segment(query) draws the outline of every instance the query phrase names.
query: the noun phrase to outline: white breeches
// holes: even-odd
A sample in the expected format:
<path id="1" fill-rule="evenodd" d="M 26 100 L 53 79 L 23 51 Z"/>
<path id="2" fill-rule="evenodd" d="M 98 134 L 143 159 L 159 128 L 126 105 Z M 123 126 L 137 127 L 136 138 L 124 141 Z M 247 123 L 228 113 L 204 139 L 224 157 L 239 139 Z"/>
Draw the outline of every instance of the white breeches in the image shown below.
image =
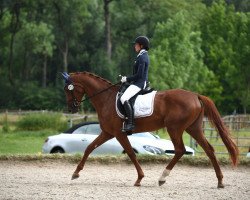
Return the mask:
<path id="1" fill-rule="evenodd" d="M 130 85 L 126 90 L 123 95 L 122 95 L 120 99 L 122 104 L 125 104 L 123 103 L 131 98 L 141 90 L 142 89 L 135 85 Z"/>

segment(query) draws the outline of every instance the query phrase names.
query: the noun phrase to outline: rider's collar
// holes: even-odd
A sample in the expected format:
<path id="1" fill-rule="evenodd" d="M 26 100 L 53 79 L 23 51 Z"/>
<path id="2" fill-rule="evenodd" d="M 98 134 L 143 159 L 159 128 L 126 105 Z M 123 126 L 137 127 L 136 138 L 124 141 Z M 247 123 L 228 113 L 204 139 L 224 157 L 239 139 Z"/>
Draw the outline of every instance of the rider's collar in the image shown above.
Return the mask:
<path id="1" fill-rule="evenodd" d="M 148 51 L 144 50 L 146 49 L 141 49 L 138 55 L 136 56 L 138 57 Z"/>

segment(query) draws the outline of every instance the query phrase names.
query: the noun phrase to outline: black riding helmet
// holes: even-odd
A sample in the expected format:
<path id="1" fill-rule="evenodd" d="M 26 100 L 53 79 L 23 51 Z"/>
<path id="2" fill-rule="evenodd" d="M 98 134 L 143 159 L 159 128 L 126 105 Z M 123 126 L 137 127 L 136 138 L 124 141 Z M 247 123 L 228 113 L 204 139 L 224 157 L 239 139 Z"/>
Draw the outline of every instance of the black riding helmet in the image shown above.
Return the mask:
<path id="1" fill-rule="evenodd" d="M 134 44 L 137 43 L 141 45 L 142 45 L 145 50 L 149 50 L 149 39 L 145 36 L 140 36 L 136 38 L 134 42 Z"/>

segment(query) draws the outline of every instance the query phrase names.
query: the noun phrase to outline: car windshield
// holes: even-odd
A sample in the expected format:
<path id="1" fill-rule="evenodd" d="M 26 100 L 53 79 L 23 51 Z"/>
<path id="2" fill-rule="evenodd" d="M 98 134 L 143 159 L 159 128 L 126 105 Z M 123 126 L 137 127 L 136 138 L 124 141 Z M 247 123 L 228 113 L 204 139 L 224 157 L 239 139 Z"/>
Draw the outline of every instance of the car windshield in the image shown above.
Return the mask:
<path id="1" fill-rule="evenodd" d="M 76 129 L 73 133 L 74 134 L 88 134 L 95 135 L 99 135 L 101 131 L 100 126 L 99 124 L 87 124 L 89 125 L 84 125 Z"/>
<path id="2" fill-rule="evenodd" d="M 157 137 L 152 134 L 148 132 L 142 132 L 144 133 L 139 133 L 133 134 L 133 136 L 138 137 L 145 137 L 143 138 L 147 137 L 146 138 L 156 139 Z"/>

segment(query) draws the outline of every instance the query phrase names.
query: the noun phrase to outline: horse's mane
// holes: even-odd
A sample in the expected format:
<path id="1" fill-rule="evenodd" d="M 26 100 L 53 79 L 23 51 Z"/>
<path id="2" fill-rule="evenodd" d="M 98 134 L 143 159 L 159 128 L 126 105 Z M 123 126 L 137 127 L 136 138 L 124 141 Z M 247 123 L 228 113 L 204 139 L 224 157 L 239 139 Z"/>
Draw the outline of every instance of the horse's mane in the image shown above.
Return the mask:
<path id="1" fill-rule="evenodd" d="M 98 79 L 110 85 L 111 85 L 113 84 L 109 81 L 93 73 L 88 72 L 84 71 L 85 72 L 80 72 L 70 73 L 70 75 L 84 74 L 85 75 L 93 77 L 96 79 Z"/>

